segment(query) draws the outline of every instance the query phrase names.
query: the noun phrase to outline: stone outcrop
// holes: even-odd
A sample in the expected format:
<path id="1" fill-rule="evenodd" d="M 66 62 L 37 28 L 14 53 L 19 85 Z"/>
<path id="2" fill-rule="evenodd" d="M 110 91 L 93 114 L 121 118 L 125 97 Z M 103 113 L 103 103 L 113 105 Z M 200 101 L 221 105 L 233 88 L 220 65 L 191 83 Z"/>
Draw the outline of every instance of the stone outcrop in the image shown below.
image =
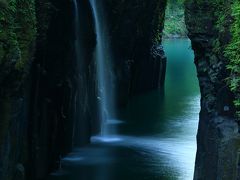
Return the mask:
<path id="1" fill-rule="evenodd" d="M 227 57 L 224 54 L 224 47 L 230 42 L 231 38 L 230 25 L 232 24 L 231 11 L 231 1 L 223 1 L 219 2 L 207 1 L 190 0 L 186 2 L 186 23 L 189 33 L 188 35 L 192 42 L 192 47 L 195 53 L 195 62 L 197 69 L 199 82 L 201 93 L 201 106 L 200 119 L 197 140 L 197 154 L 194 179 L 198 180 L 225 179 L 237 179 L 238 173 L 238 168 L 239 144 L 240 140 L 238 123 L 236 122 L 235 113 L 235 108 L 233 104 L 234 96 L 230 90 L 226 81 L 230 74 L 226 67 L 229 61 Z"/>
<path id="2" fill-rule="evenodd" d="M 126 104 L 128 98 L 139 93 L 143 93 L 155 89 L 162 87 L 164 83 L 166 64 L 166 59 L 162 47 L 158 47 L 161 43 L 166 3 L 166 0 L 158 0 L 144 1 L 134 0 L 128 1 L 106 0 L 104 5 L 107 16 L 107 22 L 108 22 L 114 61 L 114 71 L 116 75 L 116 82 L 118 91 L 117 94 L 117 101 L 119 105 Z"/>
<path id="3" fill-rule="evenodd" d="M 74 42 L 76 39 L 74 31 L 74 23 L 73 2 L 69 0 L 0 0 L 0 180 L 9 180 L 41 179 L 54 169 L 58 168 L 60 158 L 70 151 L 73 146 L 81 146 L 90 142 L 90 136 L 99 132 L 98 108 L 96 70 L 93 54 L 96 43 L 96 36 L 94 30 L 94 22 L 91 8 L 88 1 L 79 0 L 80 36 L 82 48 L 81 54 L 82 58 L 80 62 L 76 62 Z M 114 74 L 119 91 L 116 95 L 120 103 L 126 104 L 128 98 L 134 94 L 162 87 L 164 80 L 166 62 L 162 48 L 158 45 L 161 41 L 161 33 L 163 26 L 164 13 L 166 0 L 145 1 L 117 1 L 106 0 L 104 5 L 106 14 L 106 18 L 109 23 L 109 32 L 114 59 Z"/>
<path id="4" fill-rule="evenodd" d="M 98 127 L 96 108 L 95 77 L 95 64 L 92 60 L 92 53 L 95 43 L 95 38 L 93 26 L 93 20 L 91 17 L 91 9 L 87 1 L 79 1 L 81 9 L 80 16 L 84 25 L 80 32 L 82 40 L 85 46 L 82 55 L 84 60 L 81 65 L 81 70 L 79 64 L 74 56 L 75 52 L 74 45 L 74 22 L 73 5 L 71 1 L 61 0 L 39 0 L 34 1 L 30 0 L 24 1 L 17 0 L 12 2 L 4 1 L 0 1 L 0 80 L 0 179 L 7 180 L 14 179 L 18 180 L 25 179 L 41 179 L 54 169 L 58 167 L 59 159 L 71 150 L 74 145 L 81 145 L 89 143 L 90 133 L 96 132 Z"/>
<path id="5" fill-rule="evenodd" d="M 58 166 L 60 158 L 70 151 L 73 146 L 89 143 L 91 135 L 98 132 L 99 126 L 97 107 L 96 68 L 92 56 L 96 42 L 91 11 L 88 1 L 78 0 L 81 26 L 80 38 L 82 45 L 82 62 L 76 62 L 74 43 L 74 18 L 72 2 L 67 0 L 15 0 L 11 1 L 0 0 L 0 7 L 0 87 L 0 180 L 41 179 Z M 164 10 L 166 2 L 161 0 L 148 2 L 133 1 L 129 2 L 107 1 L 105 5 L 106 9 L 107 19 L 110 23 L 109 29 L 112 42 L 116 77 L 116 83 L 120 90 L 117 94 L 119 101 L 123 98 L 125 104 L 128 97 L 136 93 L 162 87 L 165 73 L 165 59 L 162 48 L 157 46 L 161 41 L 161 31 L 163 27 Z"/>
<path id="6" fill-rule="evenodd" d="M 75 19 L 74 9 L 72 1 L 60 0 L 54 0 L 46 1 L 45 4 L 39 0 L 37 6 L 37 10 L 38 29 L 44 32 L 38 36 L 35 57 L 30 74 L 30 83 L 31 81 L 30 91 L 28 137 L 29 148 L 28 149 L 28 165 L 30 165 L 27 172 L 30 178 L 41 179 L 59 166 L 60 158 L 70 152 L 74 146 L 85 145 L 90 142 L 90 138 L 91 134 L 96 133 L 98 128 L 97 107 L 95 68 L 95 63 L 92 57 L 95 43 L 95 37 L 90 5 L 87 1 L 82 0 L 78 1 L 79 5 L 80 30 L 79 34 L 81 42 L 84 46 L 82 48 L 80 61 L 76 59 L 75 45 L 74 41 L 76 40 L 74 19 Z M 48 22 L 47 28 L 45 34 L 43 25 Z"/>
<path id="7" fill-rule="evenodd" d="M 27 153 L 26 149 L 27 143 L 26 141 L 27 137 L 27 101 L 24 95 L 24 85 L 30 63 L 33 59 L 33 55 L 35 47 L 36 31 L 36 21 L 34 5 L 34 1 L 30 0 L 16 1 L 9 1 L 1 0 L 0 3 L 0 179 L 11 179 L 13 178 L 21 180 L 25 178 L 25 169 L 23 164 L 26 162 Z"/>

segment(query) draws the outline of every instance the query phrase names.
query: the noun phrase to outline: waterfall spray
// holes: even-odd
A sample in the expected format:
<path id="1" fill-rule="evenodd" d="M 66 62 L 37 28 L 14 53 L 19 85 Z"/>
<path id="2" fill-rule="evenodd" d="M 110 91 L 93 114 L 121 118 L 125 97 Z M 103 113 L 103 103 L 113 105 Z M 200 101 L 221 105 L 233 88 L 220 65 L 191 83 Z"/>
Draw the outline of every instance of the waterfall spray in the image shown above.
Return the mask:
<path id="1" fill-rule="evenodd" d="M 99 108 L 100 112 L 101 126 L 101 134 L 102 136 L 109 135 L 110 131 L 108 127 L 108 123 L 113 116 L 114 114 L 113 92 L 114 92 L 113 86 L 111 80 L 110 72 L 112 67 L 111 62 L 111 57 L 109 47 L 109 42 L 106 25 L 104 21 L 104 14 L 101 7 L 101 1 L 99 0 L 90 0 L 90 2 L 92 9 L 95 22 L 95 29 L 97 44 L 96 43 L 95 57 L 97 69 L 98 91 Z M 111 129 L 111 132 L 113 132 L 113 129 Z"/>

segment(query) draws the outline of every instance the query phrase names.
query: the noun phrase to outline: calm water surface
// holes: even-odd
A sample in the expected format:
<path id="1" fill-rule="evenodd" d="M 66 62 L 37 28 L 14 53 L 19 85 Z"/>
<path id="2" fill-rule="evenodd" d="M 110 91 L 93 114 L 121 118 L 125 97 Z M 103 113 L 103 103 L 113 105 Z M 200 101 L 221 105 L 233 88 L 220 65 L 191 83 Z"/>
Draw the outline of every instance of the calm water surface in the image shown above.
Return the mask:
<path id="1" fill-rule="evenodd" d="M 199 108 L 199 92 L 195 69 L 193 62 L 193 53 L 190 47 L 190 42 L 186 39 L 176 40 L 164 40 L 164 46 L 168 60 L 166 83 L 164 92 L 155 91 L 144 95 L 133 98 L 126 109 L 122 111 L 121 121 L 112 120 L 109 126 L 117 126 L 119 134 L 106 137 L 92 137 L 93 144 L 81 149 L 76 149 L 67 157 L 62 160 L 62 168 L 58 171 L 51 174 L 48 180 L 189 180 L 193 178 L 193 174 L 196 146 L 195 138 L 197 129 Z"/>

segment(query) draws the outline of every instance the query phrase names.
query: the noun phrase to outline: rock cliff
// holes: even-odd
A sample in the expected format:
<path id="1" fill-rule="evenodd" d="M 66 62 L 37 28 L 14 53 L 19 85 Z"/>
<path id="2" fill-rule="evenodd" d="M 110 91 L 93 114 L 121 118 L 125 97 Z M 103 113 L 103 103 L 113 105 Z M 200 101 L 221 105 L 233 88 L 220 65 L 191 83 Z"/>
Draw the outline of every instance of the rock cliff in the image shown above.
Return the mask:
<path id="1" fill-rule="evenodd" d="M 106 0 L 105 4 L 108 20 L 115 65 L 114 71 L 116 75 L 117 89 L 118 89 L 117 102 L 120 104 L 126 104 L 128 98 L 134 95 L 158 88 L 163 87 L 165 77 L 166 61 L 163 50 L 161 46 L 162 34 L 165 12 L 166 4 L 166 0 L 160 0 L 144 1 L 138 0 L 126 1 Z"/>
<path id="2" fill-rule="evenodd" d="M 24 96 L 24 87 L 26 83 L 25 81 L 32 61 L 35 47 L 36 33 L 36 21 L 34 0 L 16 1 L 15 0 L 9 1 L 1 0 L 0 3 L 0 179 L 10 179 L 15 178 L 20 180 L 25 178 L 25 168 L 23 164 L 26 162 L 27 153 L 26 149 L 27 145 L 27 112 L 28 114 L 26 96 Z"/>
<path id="3" fill-rule="evenodd" d="M 75 17 L 73 1 L 67 0 L 0 0 L 0 136 L 0 179 L 7 180 L 42 179 L 54 169 L 58 168 L 60 158 L 70 152 L 72 147 L 84 145 L 90 142 L 90 136 L 99 132 L 99 127 L 96 70 L 93 54 L 96 43 L 96 37 L 92 10 L 88 1 L 78 0 L 80 22 L 81 60 L 77 62 L 74 43 L 76 39 L 74 30 L 76 25 L 74 21 Z M 161 32 L 163 28 L 164 11 L 166 4 L 165 0 L 144 1 L 123 1 L 105 0 L 104 6 L 109 27 L 109 34 L 113 51 L 115 85 L 120 89 L 116 94 L 119 104 L 126 104 L 129 97 L 135 94 L 162 87 L 164 80 L 166 61 L 162 49 L 159 45 L 161 41 Z"/>
<path id="4" fill-rule="evenodd" d="M 226 47 L 231 43 L 233 36 L 231 29 L 233 22 L 232 11 L 233 1 L 210 1 L 190 0 L 185 2 L 186 8 L 186 23 L 189 33 L 189 37 L 192 42 L 192 47 L 195 53 L 195 62 L 197 69 L 199 82 L 201 93 L 201 108 L 199 126 L 197 138 L 197 153 L 194 179 L 237 179 L 239 141 L 239 128 L 236 116 L 236 107 L 233 103 L 236 97 L 235 92 L 233 92 L 228 83 L 231 79 L 231 72 L 229 68 L 230 58 L 226 53 Z"/>
<path id="5" fill-rule="evenodd" d="M 81 44 L 81 58 L 77 60 L 74 44 L 76 40 L 74 5 L 72 1 L 68 0 L 0 0 L 0 179 L 7 180 L 43 179 L 54 169 L 58 168 L 60 158 L 70 152 L 72 147 L 85 145 L 90 142 L 90 136 L 99 132 L 98 97 L 96 70 L 96 63 L 92 57 L 97 43 L 92 10 L 88 1 L 78 0 L 79 12 L 79 36 Z M 198 135 L 198 146 L 194 179 L 237 179 L 238 175 L 239 153 L 239 100 L 239 33 L 239 11 L 240 3 L 236 0 L 225 1 L 187 0 L 185 4 L 186 25 L 188 30 L 188 35 L 192 42 L 192 47 L 195 53 L 195 62 L 197 69 L 201 94 L 201 108 Z M 126 105 L 128 99 L 137 94 L 163 87 L 165 75 L 166 61 L 161 44 L 166 4 L 166 0 L 130 0 L 104 0 L 103 4 L 112 52 L 113 67 L 112 72 L 118 105 Z"/>

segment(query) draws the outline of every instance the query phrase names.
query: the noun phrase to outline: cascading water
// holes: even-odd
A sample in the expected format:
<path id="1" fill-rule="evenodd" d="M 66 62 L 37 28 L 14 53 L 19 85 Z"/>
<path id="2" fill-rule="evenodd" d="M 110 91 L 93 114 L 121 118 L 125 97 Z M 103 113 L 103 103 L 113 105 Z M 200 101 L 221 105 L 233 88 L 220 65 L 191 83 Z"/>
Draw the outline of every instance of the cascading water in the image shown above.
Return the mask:
<path id="1" fill-rule="evenodd" d="M 111 133 L 108 127 L 109 122 L 110 123 L 114 121 L 110 120 L 112 119 L 114 115 L 114 91 L 111 74 L 112 65 L 111 64 L 111 55 L 109 46 L 109 42 L 106 25 L 104 21 L 104 14 L 101 7 L 101 1 L 99 0 L 90 0 L 90 2 L 95 22 L 95 29 L 97 44 L 96 43 L 95 57 L 97 68 L 98 91 L 99 108 L 100 112 L 101 124 L 101 135 L 104 136 L 114 133 L 115 133 L 112 126 L 111 129 Z"/>

